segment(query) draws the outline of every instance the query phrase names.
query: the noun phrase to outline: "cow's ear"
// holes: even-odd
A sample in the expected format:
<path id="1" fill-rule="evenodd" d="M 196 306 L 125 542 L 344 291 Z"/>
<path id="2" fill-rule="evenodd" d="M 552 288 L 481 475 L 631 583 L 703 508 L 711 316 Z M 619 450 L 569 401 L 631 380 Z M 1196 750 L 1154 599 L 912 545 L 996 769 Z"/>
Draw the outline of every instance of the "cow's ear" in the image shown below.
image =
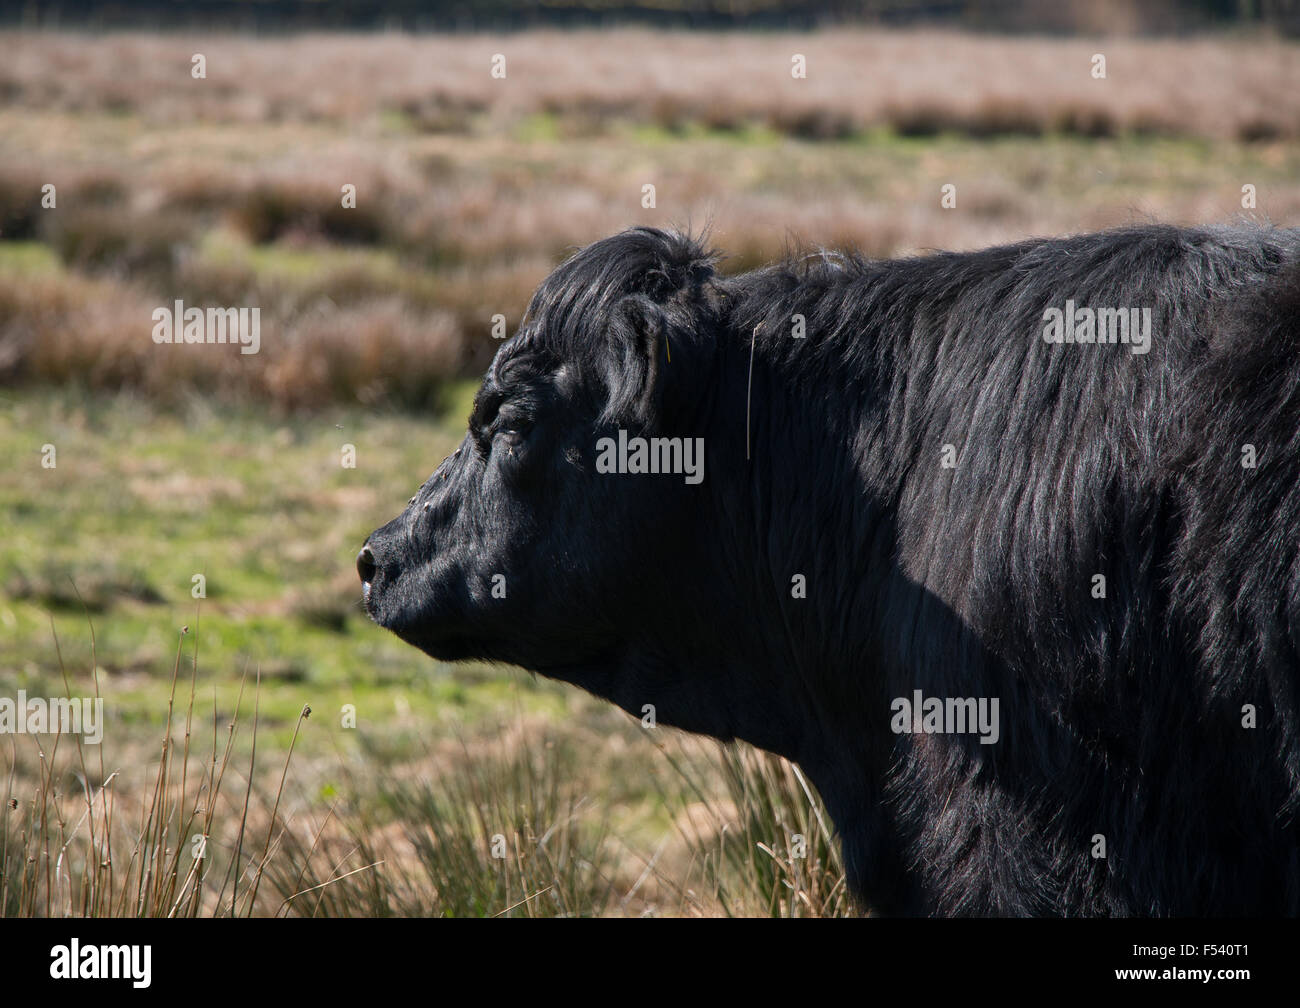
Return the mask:
<path id="1" fill-rule="evenodd" d="M 631 420 L 646 425 L 655 419 L 660 369 L 660 355 L 666 353 L 665 340 L 667 321 L 663 312 L 653 301 L 643 295 L 628 295 L 616 305 L 612 314 L 610 328 L 611 353 L 609 358 L 607 381 L 609 400 L 605 410 L 605 418 L 609 420 Z"/>

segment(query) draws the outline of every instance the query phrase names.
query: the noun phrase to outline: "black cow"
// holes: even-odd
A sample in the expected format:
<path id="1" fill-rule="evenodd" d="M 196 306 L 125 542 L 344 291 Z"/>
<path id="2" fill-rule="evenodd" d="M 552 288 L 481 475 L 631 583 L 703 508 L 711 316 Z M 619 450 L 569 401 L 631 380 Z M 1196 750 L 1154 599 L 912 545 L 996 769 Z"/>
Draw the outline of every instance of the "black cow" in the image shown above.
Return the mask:
<path id="1" fill-rule="evenodd" d="M 1294 915 L 1300 910 L 1300 673 L 1300 230 L 1142 228 L 886 262 L 822 252 L 730 278 L 716 271 L 714 254 L 689 237 L 641 227 L 592 244 L 561 265 L 538 289 L 517 334 L 500 348 L 476 399 L 466 438 L 393 521 L 371 534 L 357 561 L 372 619 L 437 658 L 507 661 L 583 687 L 639 716 L 652 704 L 658 721 L 725 739 L 739 738 L 797 761 L 817 785 L 841 833 L 851 888 L 876 912 L 905 914 Z"/>

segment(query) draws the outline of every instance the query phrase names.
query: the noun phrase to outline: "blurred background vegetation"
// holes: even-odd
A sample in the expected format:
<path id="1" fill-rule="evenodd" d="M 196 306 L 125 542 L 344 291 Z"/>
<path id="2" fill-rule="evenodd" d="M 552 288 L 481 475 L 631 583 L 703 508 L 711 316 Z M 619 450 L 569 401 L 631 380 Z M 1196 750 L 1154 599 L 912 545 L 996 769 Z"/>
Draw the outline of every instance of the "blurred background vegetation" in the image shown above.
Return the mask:
<path id="1" fill-rule="evenodd" d="M 235 35 L 3 33 L 0 84 L 0 380 L 138 389 L 159 404 L 190 394 L 298 408 L 338 403 L 437 409 L 446 379 L 480 374 L 493 351 L 492 316 L 517 323 L 529 293 L 566 250 L 633 223 L 710 227 L 732 270 L 750 267 L 800 244 L 853 245 L 875 256 L 972 247 L 1026 236 L 1102 227 L 1144 217 L 1209 222 L 1242 214 L 1242 184 L 1257 186 L 1261 214 L 1286 221 L 1300 205 L 1295 141 L 1300 132 L 1300 66 L 1295 45 L 1273 37 L 1057 38 L 847 29 L 801 34 L 650 33 L 634 30 L 475 35 L 329 34 L 267 38 Z M 140 335 L 141 319 L 178 296 L 193 306 L 256 305 L 262 309 L 262 352 L 242 357 L 212 346 L 165 352 Z M 940 186 L 957 186 L 956 210 L 940 207 Z M 206 57 L 206 80 L 190 77 L 192 53 Z M 793 53 L 807 58 L 807 79 L 791 77 Z M 1090 76 L 1094 53 L 1107 57 L 1107 78 Z M 507 78 L 491 77 L 491 58 L 506 56 Z M 43 185 L 56 186 L 57 208 L 42 208 Z M 342 207 L 343 186 L 356 186 L 356 208 Z M 642 207 L 644 185 L 656 186 L 656 207 Z"/>
<path id="2" fill-rule="evenodd" d="M 101 693 L 110 723 L 102 752 L 23 737 L 0 738 L 0 913 L 841 914 L 849 911 L 837 855 L 811 789 L 783 762 L 641 726 L 604 703 L 511 669 L 433 663 L 368 623 L 359 607 L 353 558 L 366 533 L 389 518 L 460 438 L 475 380 L 495 350 L 493 315 L 517 324 L 531 290 L 569 250 L 633 223 L 708 228 L 732 271 L 802 248 L 851 245 L 875 257 L 962 248 L 1141 221 L 1295 223 L 1300 215 L 1300 53 L 1281 3 L 920 3 L 602 5 L 231 3 L 10 5 L 0 37 L 0 459 L 0 696 Z M 262 350 L 153 344 L 151 311 L 180 297 L 188 306 L 260 306 Z M 202 863 L 188 854 L 196 829 L 212 836 Z M 211 754 L 185 752 L 188 718 Z M 508 838 L 509 859 L 489 856 L 495 835 Z M 806 57 L 807 79 L 791 77 L 793 55 Z M 206 79 L 190 75 L 194 53 L 206 57 Z M 45 444 L 57 446 L 57 468 L 41 466 Z M 506 57 L 506 78 L 491 77 L 494 54 Z M 1092 77 L 1093 55 L 1106 56 L 1106 78 Z M 191 595 L 194 574 L 206 577 L 206 598 Z"/>

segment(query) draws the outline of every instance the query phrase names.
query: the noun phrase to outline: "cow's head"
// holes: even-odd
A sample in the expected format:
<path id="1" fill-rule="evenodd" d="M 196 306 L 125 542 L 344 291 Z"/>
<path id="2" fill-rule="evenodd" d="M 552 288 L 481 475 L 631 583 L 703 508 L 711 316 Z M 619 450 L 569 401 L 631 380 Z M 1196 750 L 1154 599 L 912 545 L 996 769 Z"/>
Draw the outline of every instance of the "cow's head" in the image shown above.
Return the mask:
<path id="1" fill-rule="evenodd" d="M 370 535 L 357 560 L 368 612 L 375 621 L 440 660 L 479 658 L 509 662 L 585 685 L 618 701 L 619 685 L 599 679 L 640 660 L 627 652 L 677 594 L 697 545 L 699 512 L 710 482 L 682 474 L 646 475 L 610 473 L 609 437 L 617 450 L 619 436 L 702 437 L 715 325 L 712 258 L 691 239 L 650 229 L 635 229 L 589 246 L 560 267 L 539 288 L 516 335 L 500 348 L 477 395 L 465 438 L 394 519 Z"/>

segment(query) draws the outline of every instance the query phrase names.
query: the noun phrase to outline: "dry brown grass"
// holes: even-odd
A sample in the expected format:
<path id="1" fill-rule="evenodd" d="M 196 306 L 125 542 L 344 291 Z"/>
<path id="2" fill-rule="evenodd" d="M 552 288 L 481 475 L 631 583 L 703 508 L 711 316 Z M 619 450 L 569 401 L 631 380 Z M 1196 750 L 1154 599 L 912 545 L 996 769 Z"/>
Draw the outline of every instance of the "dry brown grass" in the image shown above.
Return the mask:
<path id="1" fill-rule="evenodd" d="M 314 35 L 264 40 L 207 34 L 91 36 L 33 33 L 0 35 L 5 50 L 15 54 L 0 76 L 0 91 L 13 103 L 52 111 L 132 113 L 157 126 L 202 121 L 236 123 L 297 121 L 357 124 L 384 112 L 401 112 L 431 133 L 500 128 L 502 121 L 540 111 L 558 112 L 590 126 L 618 116 L 673 127 L 696 121 L 726 128 L 755 122 L 803 136 L 826 137 L 887 123 L 917 130 L 953 128 L 979 134 L 1079 128 L 1083 133 L 1151 127 L 1224 139 L 1266 128 L 1283 137 L 1300 135 L 1300 66 L 1294 47 L 1266 37 L 1161 39 L 998 37 L 930 30 L 899 32 L 848 30 L 793 34 L 653 33 L 622 29 L 614 32 L 532 32 L 502 36 Z M 208 57 L 208 79 L 191 80 L 188 61 L 195 51 Z M 1098 51 L 1108 58 L 1108 79 L 1092 80 L 1089 60 Z M 791 56 L 797 52 L 808 57 L 808 79 L 791 79 Z M 507 79 L 491 79 L 488 62 L 498 52 L 507 58 Z"/>
<path id="2" fill-rule="evenodd" d="M 152 308 L 169 302 L 146 296 L 130 286 L 72 274 L 33 277 L 0 277 L 0 377 L 33 382 L 69 382 L 89 388 L 132 388 L 165 405 L 198 392 L 242 401 L 273 403 L 288 409 L 318 407 L 341 399 L 412 406 L 436 406 L 439 385 L 457 370 L 459 335 L 445 311 L 418 311 L 394 296 L 321 311 L 304 310 L 282 325 L 275 339 L 265 341 L 252 367 L 235 346 L 158 346 L 151 341 Z"/>
<path id="3" fill-rule="evenodd" d="M 232 710 L 206 709 L 198 660 L 177 649 L 162 719 L 162 744 L 122 743 L 122 726 L 114 724 L 112 748 L 50 735 L 19 739 L 0 749 L 0 917 L 395 916 L 842 916 L 854 914 L 836 842 L 819 800 L 797 769 L 777 756 L 668 732 L 628 745 L 627 734 L 521 714 L 488 735 L 440 739 L 419 758 L 395 760 L 382 742 L 360 760 L 293 757 L 312 708 L 303 707 L 286 747 L 259 736 L 260 688 L 282 675 L 273 664 L 261 668 L 248 705 L 242 688 Z M 654 850 L 610 827 L 631 762 L 641 771 L 653 762 L 671 826 L 658 830 Z"/>
<path id="4" fill-rule="evenodd" d="M 478 373 L 495 349 L 489 325 L 498 312 L 516 324 L 530 293 L 565 251 L 632 224 L 701 226 L 708 221 L 732 271 L 773 259 L 792 245 L 851 246 L 877 257 L 937 248 L 968 249 L 1036 234 L 1076 232 L 1146 219 L 1215 223 L 1241 217 L 1241 185 L 1260 187 L 1259 218 L 1287 224 L 1300 212 L 1300 48 L 1264 37 L 1181 40 L 1001 38 L 930 31 L 733 35 L 620 31 L 473 36 L 348 35 L 259 39 L 239 36 L 0 34 L 0 46 L 13 55 L 0 76 L 0 380 L 129 387 L 166 402 L 197 393 L 300 409 L 340 401 L 428 408 L 447 376 Z M 197 306 L 260 306 L 262 353 L 244 357 L 228 347 L 168 348 L 150 342 L 151 310 L 178 298 Z M 1108 56 L 1108 79 L 1091 79 L 1089 59 L 1098 50 Z M 939 186 L 958 184 L 958 209 L 940 208 Z M 789 77 L 793 52 L 808 56 L 808 80 Z M 207 55 L 208 79 L 190 78 L 189 55 Z M 487 74 L 493 52 L 508 56 L 506 81 Z M 58 185 L 58 208 L 40 208 L 41 185 Z M 357 186 L 357 208 L 340 207 L 340 186 Z M 657 186 L 657 208 L 640 205 L 644 184 Z"/>

